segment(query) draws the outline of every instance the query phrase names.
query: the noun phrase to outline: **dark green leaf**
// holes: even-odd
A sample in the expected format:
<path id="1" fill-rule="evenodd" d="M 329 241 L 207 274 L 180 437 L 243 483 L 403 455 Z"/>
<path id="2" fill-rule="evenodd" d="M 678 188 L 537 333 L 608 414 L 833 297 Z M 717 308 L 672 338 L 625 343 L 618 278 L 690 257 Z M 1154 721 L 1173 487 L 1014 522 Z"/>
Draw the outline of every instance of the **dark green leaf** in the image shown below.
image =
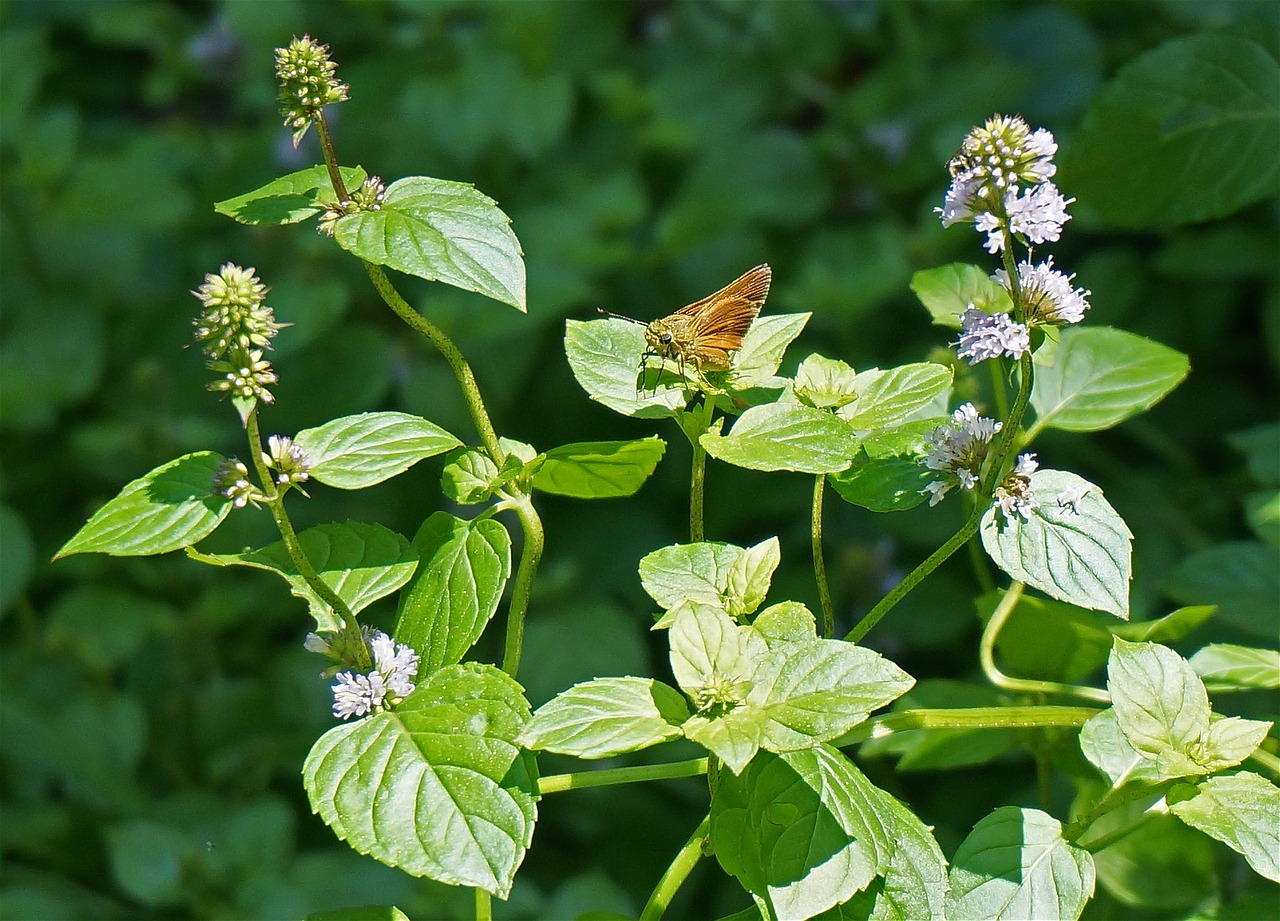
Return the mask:
<path id="1" fill-rule="evenodd" d="M 665 442 L 656 437 L 630 441 L 587 442 L 564 445 L 547 451 L 533 476 L 533 487 L 546 492 L 579 498 L 603 498 L 633 495 L 653 472 L 666 449 Z"/>
<path id="2" fill-rule="evenodd" d="M 337 199 L 325 165 L 317 165 L 279 178 L 253 191 L 216 203 L 214 207 L 218 213 L 231 217 L 240 223 L 254 225 L 279 225 L 299 222 L 322 211 L 326 202 L 333 202 Z M 344 185 L 350 190 L 359 187 L 366 177 L 365 171 L 360 167 L 340 169 Z"/>
<path id="3" fill-rule="evenodd" d="M 1276 565 L 1277 551 L 1260 542 L 1239 541 L 1220 544 L 1200 550 L 1177 565 L 1163 580 L 1161 587 L 1170 596 L 1186 604 L 1211 604 L 1216 606 L 1220 618 L 1258 638 L 1271 642 L 1275 640 L 1276 599 L 1280 596 L 1280 566 Z"/>

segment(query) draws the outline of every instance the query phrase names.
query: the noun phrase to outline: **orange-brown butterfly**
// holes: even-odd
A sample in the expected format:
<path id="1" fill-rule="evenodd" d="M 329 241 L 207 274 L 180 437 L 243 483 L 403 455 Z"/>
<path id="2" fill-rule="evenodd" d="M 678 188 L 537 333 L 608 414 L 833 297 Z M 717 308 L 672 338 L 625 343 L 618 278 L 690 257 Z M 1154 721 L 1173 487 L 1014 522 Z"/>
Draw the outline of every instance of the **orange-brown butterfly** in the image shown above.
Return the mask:
<path id="1" fill-rule="evenodd" d="M 725 371 L 731 367 L 731 354 L 741 349 L 744 336 L 758 315 L 767 297 L 771 281 L 771 267 L 761 263 L 722 289 L 671 314 L 648 323 L 600 309 L 601 313 L 645 326 L 644 334 L 647 346 L 641 357 L 640 380 L 644 380 L 648 358 L 674 359 L 683 378 L 685 364 L 692 364 L 699 378 L 705 370 Z"/>

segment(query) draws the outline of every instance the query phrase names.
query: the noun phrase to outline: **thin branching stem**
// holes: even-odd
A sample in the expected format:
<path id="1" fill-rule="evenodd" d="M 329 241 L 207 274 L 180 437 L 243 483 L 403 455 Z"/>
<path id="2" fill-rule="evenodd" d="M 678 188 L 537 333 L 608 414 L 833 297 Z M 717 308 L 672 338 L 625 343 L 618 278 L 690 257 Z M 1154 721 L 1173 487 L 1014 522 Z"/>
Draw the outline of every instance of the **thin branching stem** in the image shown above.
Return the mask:
<path id="1" fill-rule="evenodd" d="M 822 615 L 823 637 L 831 637 L 834 633 L 834 609 L 826 572 L 823 550 L 823 506 L 825 479 L 825 474 L 818 474 L 815 478 L 811 515 L 811 542 L 814 572 L 818 590 Z"/>
<path id="2" fill-rule="evenodd" d="M 340 172 L 331 135 L 322 109 L 318 109 L 312 112 L 325 162 L 335 194 L 338 202 L 346 202 L 350 199 Z"/>
<path id="3" fill-rule="evenodd" d="M 640 921 L 656 921 L 661 918 L 680 888 L 699 861 L 703 856 L 703 844 L 709 833 L 710 825 L 710 813 L 704 818 L 670 864 L 655 888 L 640 916 Z"/>
<path id="4" fill-rule="evenodd" d="M 708 758 L 701 758 L 687 761 L 648 765 L 642 765 L 545 776 L 538 779 L 538 793 L 542 795 L 592 787 L 696 776 L 708 773 Z"/>

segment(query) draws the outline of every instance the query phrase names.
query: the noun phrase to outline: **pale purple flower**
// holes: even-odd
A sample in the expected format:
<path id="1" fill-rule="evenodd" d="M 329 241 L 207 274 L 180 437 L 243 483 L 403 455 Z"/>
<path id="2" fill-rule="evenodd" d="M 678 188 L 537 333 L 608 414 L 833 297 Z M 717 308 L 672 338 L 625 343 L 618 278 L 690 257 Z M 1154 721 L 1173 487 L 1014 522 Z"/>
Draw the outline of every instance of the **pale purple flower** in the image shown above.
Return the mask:
<path id="1" fill-rule="evenodd" d="M 1047 181 L 1019 195 L 1016 187 L 1007 192 L 1004 203 L 1010 232 L 1027 238 L 1033 245 L 1058 241 L 1063 225 L 1070 217 L 1065 208 L 1076 199 L 1064 199 L 1054 184 Z"/>
<path id="2" fill-rule="evenodd" d="M 1001 428 L 1001 423 L 979 415 L 972 403 L 966 403 L 953 412 L 951 423 L 934 429 L 925 436 L 930 448 L 921 461 L 926 467 L 944 474 L 942 478 L 931 483 L 922 491 L 930 494 L 930 506 L 938 504 L 956 483 L 963 489 L 972 489 L 976 484 L 992 438 Z"/>
<path id="3" fill-rule="evenodd" d="M 1006 312 L 990 314 L 971 305 L 961 316 L 962 332 L 957 344 L 957 357 L 968 359 L 970 364 L 974 365 L 984 360 L 1004 355 L 1017 359 L 1031 347 L 1027 327 L 1015 321 Z"/>
<path id="4" fill-rule="evenodd" d="M 1018 272 L 1022 301 L 1026 308 L 1026 314 L 1031 324 L 1071 324 L 1080 322 L 1090 306 L 1087 299 L 1091 294 L 1089 290 L 1073 287 L 1074 275 L 1067 275 L 1055 269 L 1051 257 L 1043 263 L 1035 265 L 1025 262 L 1019 263 Z M 1008 274 L 1001 268 L 991 277 L 1012 294 L 1012 289 Z"/>
<path id="5" fill-rule="evenodd" d="M 1006 520 L 1012 520 L 1016 515 L 1030 521 L 1031 511 L 1040 505 L 1031 488 L 1030 477 L 1038 468 L 1038 464 L 1033 453 L 1020 454 L 1013 470 L 995 491 L 995 503 L 1001 510 Z"/>

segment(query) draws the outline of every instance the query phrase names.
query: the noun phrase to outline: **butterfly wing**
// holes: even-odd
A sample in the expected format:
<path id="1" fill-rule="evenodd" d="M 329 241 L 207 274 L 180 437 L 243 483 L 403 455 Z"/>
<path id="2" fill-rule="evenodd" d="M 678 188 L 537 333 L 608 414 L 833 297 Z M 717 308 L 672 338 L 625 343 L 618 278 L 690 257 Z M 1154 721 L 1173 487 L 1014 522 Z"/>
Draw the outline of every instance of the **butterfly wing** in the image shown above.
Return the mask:
<path id="1" fill-rule="evenodd" d="M 752 269 L 719 291 L 677 311 L 677 315 L 688 315 L 692 321 L 691 336 L 693 349 L 701 365 L 712 370 L 724 370 L 730 366 L 730 353 L 741 348 L 744 335 L 758 315 L 767 297 L 771 281 L 771 269 L 766 263 Z"/>

